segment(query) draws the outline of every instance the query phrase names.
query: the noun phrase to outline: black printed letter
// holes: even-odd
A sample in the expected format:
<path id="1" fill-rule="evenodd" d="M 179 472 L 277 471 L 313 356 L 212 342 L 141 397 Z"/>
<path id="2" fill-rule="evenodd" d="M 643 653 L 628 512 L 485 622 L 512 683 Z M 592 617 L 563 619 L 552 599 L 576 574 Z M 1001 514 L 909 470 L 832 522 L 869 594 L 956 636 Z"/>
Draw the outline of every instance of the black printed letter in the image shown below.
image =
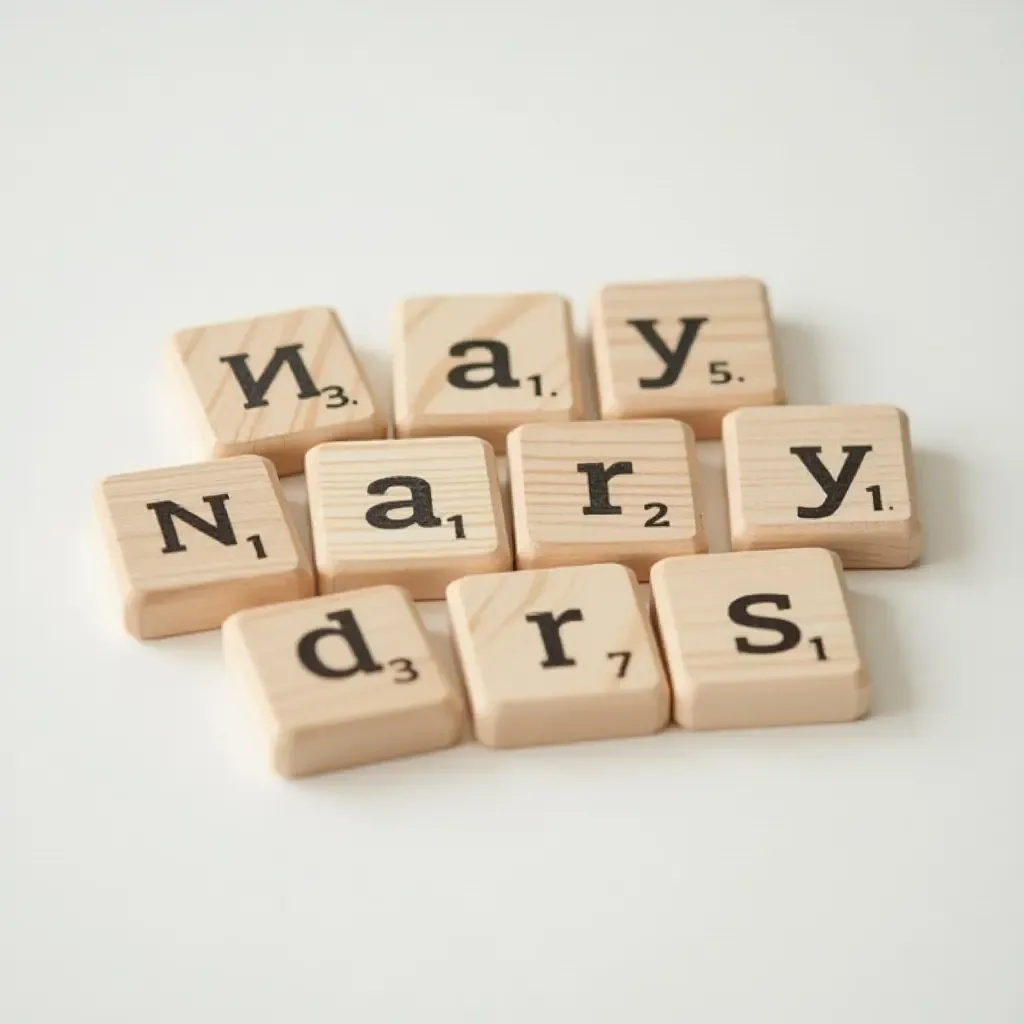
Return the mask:
<path id="1" fill-rule="evenodd" d="M 318 397 L 320 393 L 313 381 L 300 353 L 301 343 L 276 347 L 274 353 L 263 372 L 258 378 L 254 377 L 248 366 L 249 353 L 237 354 L 221 357 L 220 361 L 230 366 L 246 398 L 245 409 L 267 406 L 266 394 L 283 366 L 287 363 L 292 372 L 299 387 L 298 398 L 305 399 Z"/>
<path id="2" fill-rule="evenodd" d="M 306 634 L 298 641 L 297 654 L 304 667 L 318 676 L 330 679 L 348 678 L 360 672 L 374 673 L 383 671 L 383 667 L 374 660 L 361 629 L 352 611 L 347 609 L 339 612 L 328 613 L 325 618 L 338 624 L 333 627 L 322 627 Z M 355 659 L 354 664 L 347 668 L 333 668 L 324 663 L 317 650 L 319 642 L 327 637 L 339 637 L 345 641 Z"/>
<path id="3" fill-rule="evenodd" d="M 638 383 L 642 389 L 658 389 L 672 386 L 678 379 L 701 327 L 707 322 L 708 318 L 704 317 L 680 318 L 683 328 L 675 352 L 668 347 L 656 329 L 657 320 L 628 320 L 627 322 L 637 330 L 648 344 L 665 364 L 665 370 L 659 378 L 639 378 Z"/>
<path id="4" fill-rule="evenodd" d="M 561 626 L 569 622 L 583 622 L 583 612 L 577 608 L 567 610 L 556 616 L 550 612 L 533 613 L 526 616 L 526 621 L 536 624 L 539 628 L 546 655 L 545 659 L 541 664 L 542 668 L 557 667 L 569 667 L 576 664 L 575 659 L 567 657 L 560 633 Z"/>
<path id="5" fill-rule="evenodd" d="M 602 463 L 577 463 L 577 472 L 586 473 L 590 504 L 582 509 L 583 515 L 622 515 L 622 507 L 610 504 L 609 481 L 617 475 L 632 475 L 634 465 L 629 461 L 618 461 L 607 467 Z"/>
<path id="6" fill-rule="evenodd" d="M 775 617 L 755 615 L 749 611 L 750 606 L 763 603 L 773 605 L 780 610 L 787 610 L 791 608 L 791 602 L 788 596 L 781 594 L 762 593 L 743 596 L 733 601 L 728 608 L 729 619 L 737 625 L 751 628 L 777 631 L 781 637 L 776 643 L 762 644 L 754 644 L 742 637 L 735 638 L 736 650 L 741 653 L 764 654 L 784 652 L 797 646 L 801 639 L 801 631 L 795 624 L 787 620 Z"/>
<path id="7" fill-rule="evenodd" d="M 482 349 L 489 353 L 491 360 L 466 364 L 452 368 L 447 375 L 448 382 L 454 387 L 464 390 L 478 390 L 494 385 L 505 388 L 515 388 L 520 386 L 520 381 L 512 376 L 509 350 L 507 345 L 501 341 L 472 339 L 453 344 L 449 350 L 449 355 L 455 358 L 460 358 L 475 348 Z M 470 379 L 469 373 L 475 370 L 487 370 L 490 374 L 484 379 Z"/>
<path id="8" fill-rule="evenodd" d="M 825 499 L 819 507 L 797 507 L 798 518 L 811 519 L 819 519 L 832 516 L 840 507 L 853 482 L 867 454 L 873 450 L 871 445 L 843 446 L 842 450 L 846 457 L 838 476 L 834 479 L 820 459 L 821 447 L 813 446 L 791 447 L 790 452 L 798 457 L 825 493 Z"/>
<path id="9" fill-rule="evenodd" d="M 410 476 L 395 476 L 378 479 L 370 483 L 367 488 L 368 495 L 375 496 L 385 495 L 393 487 L 406 487 L 410 493 L 410 498 L 406 500 L 384 502 L 371 507 L 367 512 L 365 517 L 368 524 L 376 528 L 385 530 L 400 529 L 415 525 L 428 528 L 441 526 L 442 521 L 434 514 L 430 484 L 420 477 Z M 390 516 L 391 511 L 404 508 L 411 508 L 411 515 L 396 520 Z"/>
<path id="10" fill-rule="evenodd" d="M 180 541 L 174 519 L 175 517 L 225 546 L 231 546 L 237 543 L 233 527 L 224 504 L 230 497 L 226 493 L 202 497 L 204 501 L 209 504 L 214 516 L 214 522 L 210 523 L 191 512 L 178 503 L 168 500 L 148 503 L 146 507 L 156 513 L 164 541 L 163 553 L 174 553 L 188 550 Z"/>

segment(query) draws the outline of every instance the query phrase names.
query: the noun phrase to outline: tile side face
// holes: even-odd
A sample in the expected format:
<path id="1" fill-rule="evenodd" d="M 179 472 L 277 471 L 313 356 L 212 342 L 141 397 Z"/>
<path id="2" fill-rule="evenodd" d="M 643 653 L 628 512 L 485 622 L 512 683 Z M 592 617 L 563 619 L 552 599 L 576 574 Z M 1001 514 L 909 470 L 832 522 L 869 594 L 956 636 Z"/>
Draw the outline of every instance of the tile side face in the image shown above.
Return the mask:
<path id="1" fill-rule="evenodd" d="M 571 312 L 563 296 L 539 294 L 440 296 L 406 300 L 395 313 L 394 384 L 397 435 L 401 437 L 471 435 L 486 439 L 498 452 L 503 451 L 507 432 L 524 422 L 572 420 L 580 416 L 580 395 Z"/>
<path id="2" fill-rule="evenodd" d="M 303 456 L 311 446 L 329 440 L 384 437 L 387 429 L 386 417 L 377 407 L 362 370 L 336 314 L 329 308 L 315 307 L 241 321 L 192 328 L 178 332 L 172 339 L 172 356 L 203 427 L 211 457 L 252 453 L 270 457 L 281 474 L 301 472 Z"/>
<path id="3" fill-rule="evenodd" d="M 592 317 L 594 352 L 602 417 L 607 419 L 673 417 L 689 423 L 699 440 L 720 437 L 722 417 L 735 408 L 782 403 L 785 399 L 775 353 L 770 311 L 763 283 L 752 279 L 722 279 L 686 282 L 663 282 L 611 285 L 603 288 L 594 301 Z"/>
<path id="4" fill-rule="evenodd" d="M 671 558 L 657 565 L 652 573 L 652 592 L 675 697 L 675 716 L 680 725 L 693 729 L 705 729 L 846 721 L 862 716 L 868 707 L 868 684 L 850 620 L 837 557 L 822 549 L 718 554 L 696 559 Z"/>
<path id="5" fill-rule="evenodd" d="M 460 580 L 449 587 L 448 598 L 454 632 L 471 701 L 478 738 L 487 745 L 506 747 L 651 733 L 663 725 L 668 715 L 668 691 L 648 620 L 641 607 L 633 575 L 620 565 L 603 565 L 476 576 Z"/>
<path id="6" fill-rule="evenodd" d="M 898 568 L 914 563 L 920 554 L 920 526 L 912 476 L 909 426 L 903 412 L 891 406 L 789 406 L 784 408 L 742 410 L 727 417 L 723 434 L 733 547 L 740 550 L 823 545 L 839 554 L 846 568 Z"/>
<path id="7" fill-rule="evenodd" d="M 458 687 L 438 660 L 420 619 L 407 594 L 398 587 L 383 586 L 239 613 L 224 624 L 225 655 L 234 672 L 246 681 L 267 723 L 274 767 L 288 778 L 439 749 L 456 742 L 464 716 Z"/>
<path id="8" fill-rule="evenodd" d="M 668 555 L 699 552 L 707 549 L 698 491 L 696 451 L 691 430 L 675 420 L 621 422 L 583 422 L 568 424 L 532 424 L 517 429 L 509 437 L 509 466 L 516 538 L 517 564 L 520 568 L 539 568 L 610 561 L 622 562 L 644 581 L 653 562 Z"/>

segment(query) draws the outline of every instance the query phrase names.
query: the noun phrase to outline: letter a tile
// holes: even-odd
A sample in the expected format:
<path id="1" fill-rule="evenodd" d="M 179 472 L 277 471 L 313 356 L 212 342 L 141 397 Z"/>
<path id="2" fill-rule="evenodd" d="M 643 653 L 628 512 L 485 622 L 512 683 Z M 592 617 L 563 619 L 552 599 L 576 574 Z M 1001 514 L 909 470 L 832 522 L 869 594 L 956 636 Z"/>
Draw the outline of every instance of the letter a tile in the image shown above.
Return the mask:
<path id="1" fill-rule="evenodd" d="M 243 456 L 219 461 L 108 477 L 98 487 L 97 504 L 124 599 L 124 617 L 127 630 L 141 640 L 218 628 L 227 616 L 243 608 L 310 596 L 313 592 L 312 570 L 285 504 L 276 473 L 269 461 L 257 456 Z"/>
<path id="2" fill-rule="evenodd" d="M 836 555 L 820 548 L 789 551 L 750 552 L 666 559 L 652 568 L 651 590 L 674 695 L 674 717 L 681 726 L 695 730 L 851 721 L 867 713 L 870 687 L 850 622 L 840 564 Z"/>
<path id="3" fill-rule="evenodd" d="M 321 592 L 349 590 L 391 581 L 402 585 L 417 599 L 441 599 L 448 582 L 462 575 L 508 569 L 512 560 L 493 451 L 485 441 L 471 437 L 328 443 L 310 450 L 306 461 L 314 551 Z"/>
<path id="4" fill-rule="evenodd" d="M 225 623 L 223 633 L 225 658 L 232 671 L 248 683 L 269 733 L 273 767 L 285 777 L 298 777 L 443 748 L 457 741 L 464 719 L 463 702 L 457 685 L 436 657 L 434 647 L 407 593 L 399 587 L 382 586 L 336 595 L 330 595 L 237 613 Z"/>
<path id="5" fill-rule="evenodd" d="M 271 458 L 281 476 L 301 472 L 306 451 L 315 444 L 331 440 L 379 438 L 387 436 L 387 417 L 378 411 L 361 368 L 335 311 L 319 307 L 179 331 L 172 339 L 172 355 L 202 427 L 206 450 L 211 458 L 250 453 Z"/>
<path id="6" fill-rule="evenodd" d="M 785 400 L 775 357 L 770 310 L 764 284 L 754 279 L 724 279 L 720 280 L 610 285 L 597 294 L 592 313 L 592 336 L 602 419 L 675 418 L 690 424 L 698 439 L 720 438 L 722 417 L 738 407 L 778 404 Z"/>
<path id="7" fill-rule="evenodd" d="M 497 452 L 504 452 L 507 432 L 525 422 L 573 420 L 581 415 L 573 325 L 569 303 L 555 294 L 510 294 L 427 297 L 407 300 L 396 310 L 394 340 L 394 397 L 398 437 L 472 435 L 488 440 Z"/>
<path id="8" fill-rule="evenodd" d="M 723 435 L 733 550 L 820 546 L 838 553 L 846 569 L 901 568 L 916 562 L 921 550 L 920 526 L 912 476 L 909 426 L 905 413 L 891 406 L 790 406 L 736 411 L 726 418 Z"/>
<path id="9" fill-rule="evenodd" d="M 593 421 L 564 424 L 528 424 L 510 433 L 508 453 L 516 542 L 516 562 L 520 569 L 615 561 L 626 565 L 645 581 L 653 562 L 672 554 L 697 553 L 707 549 L 697 489 L 697 459 L 692 430 L 674 419 L 624 422 Z"/>
<path id="10" fill-rule="evenodd" d="M 641 603 L 634 574 L 624 566 L 610 564 L 474 576 L 459 580 L 447 588 L 449 609 L 479 741 L 491 747 L 512 747 L 649 734 L 663 727 L 669 715 L 669 692 L 653 638 L 650 621 Z"/>

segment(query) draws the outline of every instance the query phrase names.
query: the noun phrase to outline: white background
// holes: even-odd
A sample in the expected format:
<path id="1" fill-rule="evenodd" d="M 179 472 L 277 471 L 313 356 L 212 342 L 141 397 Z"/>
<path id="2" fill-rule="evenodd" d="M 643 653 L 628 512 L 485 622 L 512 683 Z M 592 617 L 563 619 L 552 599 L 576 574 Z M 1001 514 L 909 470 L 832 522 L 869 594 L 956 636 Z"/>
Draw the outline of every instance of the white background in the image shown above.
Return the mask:
<path id="1" fill-rule="evenodd" d="M 2 506 L 3 646 L 0 656 L 0 1018 L 10 1023 L 383 1022 L 1016 1022 L 1024 1020 L 1024 726 L 1021 401 L 1024 372 L 1024 5 L 1018 2 L 533 2 L 56 3 L 0 0 L 0 416 L 8 466 Z M 857 725 L 649 738 L 496 754 L 475 746 L 288 785 L 270 774 L 244 698 L 223 671 L 216 633 L 142 645 L 123 635 L 89 501 L 99 476 L 193 459 L 192 433 L 165 396 L 165 338 L 178 327 L 317 303 L 335 304 L 379 383 L 386 388 L 389 308 L 402 296 L 445 291 L 552 289 L 572 296 L 582 330 L 589 296 L 606 281 L 754 274 L 769 283 L 792 401 L 899 403 L 911 416 L 926 531 L 926 560 L 914 571 L 852 574 L 856 620 L 875 683 L 875 715 Z M 721 509 L 719 452 L 702 452 L 716 515 Z"/>

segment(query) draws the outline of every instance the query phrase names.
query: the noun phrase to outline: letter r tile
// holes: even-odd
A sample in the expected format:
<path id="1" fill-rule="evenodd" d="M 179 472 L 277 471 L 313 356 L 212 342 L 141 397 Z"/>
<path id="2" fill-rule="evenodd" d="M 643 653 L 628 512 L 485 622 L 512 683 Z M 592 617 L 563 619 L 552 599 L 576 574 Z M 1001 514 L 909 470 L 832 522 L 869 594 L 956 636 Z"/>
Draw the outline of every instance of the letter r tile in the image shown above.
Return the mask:
<path id="1" fill-rule="evenodd" d="M 396 431 L 398 437 L 472 435 L 489 441 L 497 453 L 504 452 L 507 432 L 526 422 L 565 421 L 580 418 L 581 401 L 572 317 L 568 301 L 556 294 L 510 294 L 423 297 L 404 301 L 394 315 L 394 392 Z"/>
<path id="2" fill-rule="evenodd" d="M 308 453 L 306 463 L 314 553 L 321 592 L 348 590 L 390 582 L 400 583 L 417 599 L 441 599 L 448 582 L 462 575 L 510 569 L 511 553 L 493 450 L 488 443 L 473 436 L 332 443 L 317 446 Z"/>
<path id="3" fill-rule="evenodd" d="M 270 458 L 281 476 L 301 472 L 305 453 L 312 445 L 331 440 L 380 438 L 387 436 L 387 417 L 378 410 L 364 374 L 335 311 L 328 308 L 314 307 L 245 320 L 181 330 L 172 339 L 172 360 L 200 424 L 207 454 L 212 458 L 251 453 Z"/>
<path id="4" fill-rule="evenodd" d="M 921 533 L 911 463 L 911 445 L 907 416 L 894 406 L 794 406 L 738 410 L 725 419 L 723 437 L 733 550 L 818 546 L 837 552 L 846 568 L 903 568 L 915 562 L 920 555 Z"/>
<path id="5" fill-rule="evenodd" d="M 462 729 L 464 710 L 461 694 L 448 669 L 438 661 L 434 647 L 408 594 L 397 586 L 382 586 L 241 612 L 228 619 L 223 630 L 224 657 L 233 673 L 247 683 L 269 735 L 273 767 L 284 777 L 298 777 L 443 748 L 455 742 Z"/>
<path id="6" fill-rule="evenodd" d="M 721 279 L 704 281 L 619 284 L 606 286 L 596 296 L 592 311 L 592 337 L 602 419 L 675 418 L 690 424 L 698 440 L 720 438 L 722 417 L 738 407 L 778 404 L 785 401 L 774 349 L 772 325 L 766 288 L 755 279 Z"/>
<path id="7" fill-rule="evenodd" d="M 695 730 L 852 721 L 868 712 L 869 680 L 860 656 L 848 612 L 846 593 L 838 556 L 821 548 L 797 550 L 731 553 L 692 558 L 671 557 L 655 565 L 651 574 L 651 592 L 674 695 L 674 717 L 681 726 Z"/>
<path id="8" fill-rule="evenodd" d="M 257 456 L 241 456 L 219 461 L 111 476 L 100 482 L 95 498 L 123 597 L 125 628 L 141 640 L 216 628 L 234 611 L 263 604 L 306 597 L 313 593 L 312 569 L 286 506 L 277 475 L 269 461 Z"/>
<path id="9" fill-rule="evenodd" d="M 511 747 L 641 735 L 658 731 L 669 715 L 669 694 L 648 615 L 642 604 L 634 574 L 622 565 L 607 564 L 471 576 L 450 584 L 447 597 L 454 635 L 471 704 L 477 738 L 490 747 Z"/>

